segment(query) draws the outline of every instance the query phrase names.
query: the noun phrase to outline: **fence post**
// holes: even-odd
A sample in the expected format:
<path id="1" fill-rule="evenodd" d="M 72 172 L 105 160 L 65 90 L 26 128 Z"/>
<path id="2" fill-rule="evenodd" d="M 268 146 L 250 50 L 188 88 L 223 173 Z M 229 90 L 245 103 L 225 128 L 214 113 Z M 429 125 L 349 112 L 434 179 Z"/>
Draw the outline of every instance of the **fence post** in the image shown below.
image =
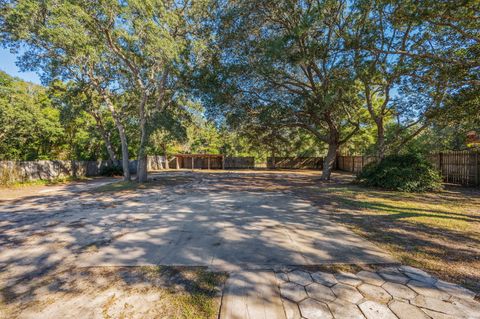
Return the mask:
<path id="1" fill-rule="evenodd" d="M 442 152 L 439 152 L 439 171 L 443 179 L 445 180 L 445 177 L 443 173 L 443 156 Z M 447 181 L 448 183 L 448 179 L 447 177 Z"/>
<path id="2" fill-rule="evenodd" d="M 478 161 L 479 159 L 478 152 L 476 152 L 475 155 L 475 186 L 480 186 L 480 162 Z"/>

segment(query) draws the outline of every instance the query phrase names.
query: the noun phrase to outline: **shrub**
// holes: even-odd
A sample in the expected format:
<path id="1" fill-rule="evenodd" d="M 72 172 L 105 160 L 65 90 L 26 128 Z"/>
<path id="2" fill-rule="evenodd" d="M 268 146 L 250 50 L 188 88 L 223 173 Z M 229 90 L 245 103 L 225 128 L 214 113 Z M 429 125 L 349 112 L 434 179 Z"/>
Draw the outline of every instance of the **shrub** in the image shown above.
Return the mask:
<path id="1" fill-rule="evenodd" d="M 20 172 L 16 169 L 16 167 L 11 168 L 7 167 L 0 167 L 0 186 L 8 186 L 12 185 L 21 181 L 22 179 Z"/>
<path id="2" fill-rule="evenodd" d="M 123 169 L 121 166 L 115 165 L 108 165 L 110 166 L 103 167 L 100 172 L 100 175 L 105 176 L 122 176 L 123 174 Z"/>
<path id="3" fill-rule="evenodd" d="M 379 187 L 384 189 L 408 192 L 421 192 L 441 189 L 442 185 L 442 179 L 437 170 L 424 158 L 417 154 L 407 154 L 405 155 L 394 155 L 388 156 L 378 163 L 371 163 L 365 166 L 361 173 L 357 176 L 357 180 L 362 184 L 368 186 Z"/>

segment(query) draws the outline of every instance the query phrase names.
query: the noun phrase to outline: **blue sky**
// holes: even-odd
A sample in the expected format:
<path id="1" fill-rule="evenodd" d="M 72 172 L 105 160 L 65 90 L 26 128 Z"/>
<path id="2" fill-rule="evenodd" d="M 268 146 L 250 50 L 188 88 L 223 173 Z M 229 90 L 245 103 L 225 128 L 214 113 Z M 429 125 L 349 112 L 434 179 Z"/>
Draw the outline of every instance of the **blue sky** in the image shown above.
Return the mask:
<path id="1" fill-rule="evenodd" d="M 0 46 L 0 70 L 1 70 L 11 75 L 33 83 L 40 84 L 40 80 L 38 75 L 34 72 L 21 72 L 20 68 L 16 66 L 15 61 L 16 63 L 16 55 L 11 53 L 10 53 L 9 49 L 1 48 Z"/>

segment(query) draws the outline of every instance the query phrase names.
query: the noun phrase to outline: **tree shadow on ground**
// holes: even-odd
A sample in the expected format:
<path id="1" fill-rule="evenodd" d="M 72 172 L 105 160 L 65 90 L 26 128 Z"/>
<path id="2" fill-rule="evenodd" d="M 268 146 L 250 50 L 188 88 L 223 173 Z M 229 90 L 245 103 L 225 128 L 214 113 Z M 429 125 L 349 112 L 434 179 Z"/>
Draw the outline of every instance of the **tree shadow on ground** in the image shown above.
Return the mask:
<path id="1" fill-rule="evenodd" d="M 323 186 L 317 186 L 316 191 L 304 190 L 296 192 L 299 196 L 308 198 L 321 208 L 323 214 L 333 220 L 346 225 L 372 242 L 388 250 L 403 262 L 426 269 L 443 279 L 459 283 L 480 294 L 480 261 L 478 257 L 480 253 L 480 210 L 476 212 L 474 208 L 464 213 L 456 213 L 445 210 L 411 207 L 403 207 L 402 200 L 415 200 L 419 205 L 449 203 L 449 199 L 453 199 L 458 202 L 471 203 L 471 207 L 475 207 L 475 202 L 480 199 L 480 190 L 449 186 L 445 192 L 424 194 L 419 195 L 380 191 L 346 183 L 338 186 L 335 191 L 323 190 Z M 443 227 L 442 222 L 449 223 L 451 222 L 467 222 L 470 230 L 465 230 L 454 226 Z M 415 222 L 419 218 L 434 219 L 440 224 Z M 382 198 L 388 200 L 388 204 L 381 203 Z M 392 204 L 392 200 L 398 201 L 399 205 Z M 373 198 L 376 202 L 369 202 Z"/>
<path id="2" fill-rule="evenodd" d="M 224 271 L 251 267 L 270 268 L 276 265 L 311 265 L 335 262 L 355 264 L 381 261 L 383 257 L 359 238 L 331 221 L 336 221 L 359 228 L 368 240 L 382 244 L 392 242 L 406 251 L 431 248 L 439 252 L 429 252 L 435 258 L 445 258 L 441 251 L 448 253 L 455 249 L 454 262 L 460 261 L 473 266 L 472 256 L 479 245 L 478 241 L 457 232 L 443 231 L 430 227 L 419 228 L 389 214 L 384 216 L 366 216 L 353 209 L 328 192 L 318 191 L 318 187 L 347 187 L 350 177 L 344 174 L 334 175 L 334 182 L 321 184 L 316 174 L 309 175 L 292 172 L 246 172 L 241 173 L 173 172 L 168 174 L 196 177 L 181 184 L 157 186 L 122 192 L 110 192 L 84 191 L 80 188 L 46 196 L 33 196 L 5 202 L 0 207 L 0 245 L 5 248 L 0 256 L 2 298 L 4 304 L 37 302 L 45 297 L 45 292 L 69 292 L 75 288 L 65 279 L 46 286 L 48 280 L 53 280 L 69 269 L 81 266 L 87 267 L 117 265 L 140 266 L 153 266 L 162 265 L 192 267 L 202 266 Z M 469 280 L 480 281 L 474 271 L 472 275 L 460 275 L 454 278 L 462 282 Z M 195 285 L 186 278 L 178 281 L 187 290 Z M 435 235 L 449 238 L 446 242 L 437 241 Z M 128 276 L 119 277 L 128 286 Z M 246 278 L 245 285 L 255 285 Z M 402 230 L 401 234 L 391 231 L 395 229 Z M 472 246 L 465 247 L 465 240 Z"/>

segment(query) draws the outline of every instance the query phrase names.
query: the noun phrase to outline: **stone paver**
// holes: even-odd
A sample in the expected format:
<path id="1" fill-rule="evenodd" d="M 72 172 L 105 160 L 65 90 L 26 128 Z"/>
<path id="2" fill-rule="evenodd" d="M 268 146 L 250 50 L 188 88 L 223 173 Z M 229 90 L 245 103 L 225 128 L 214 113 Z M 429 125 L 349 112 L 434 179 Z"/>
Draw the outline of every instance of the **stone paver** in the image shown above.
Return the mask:
<path id="1" fill-rule="evenodd" d="M 327 305 L 326 304 L 310 298 L 303 301 L 299 304 L 301 314 L 304 318 L 309 319 L 329 319 L 333 317 Z"/>
<path id="2" fill-rule="evenodd" d="M 422 295 L 439 299 L 444 300 L 448 300 L 451 296 L 447 293 L 441 290 L 434 286 L 427 283 L 414 280 L 410 281 L 409 280 L 408 287 L 409 287 L 416 292 L 421 295 Z"/>
<path id="3" fill-rule="evenodd" d="M 411 279 L 417 281 L 432 285 L 437 281 L 436 279 L 426 272 L 417 268 L 409 266 L 400 266 L 399 269 L 401 271 L 407 276 Z"/>
<path id="4" fill-rule="evenodd" d="M 277 272 L 275 273 L 278 283 L 281 284 L 285 282 L 288 282 L 289 280 L 288 275 L 286 273 L 282 272 Z"/>
<path id="5" fill-rule="evenodd" d="M 405 273 L 409 278 L 415 281 L 422 282 L 426 284 L 433 285 L 437 282 L 436 278 L 429 276 L 431 275 L 424 276 L 426 275 L 422 275 L 411 273 Z"/>
<path id="6" fill-rule="evenodd" d="M 448 293 L 453 296 L 455 296 L 461 298 L 472 299 L 475 297 L 475 293 L 474 293 L 468 289 L 467 289 L 456 284 L 451 283 L 443 281 L 444 280 L 437 280 L 435 284 L 436 287 Z"/>
<path id="7" fill-rule="evenodd" d="M 445 301 L 438 299 L 421 295 L 419 295 L 412 300 L 412 304 L 418 307 L 424 308 L 443 313 L 453 315 L 463 315 L 463 311 L 459 309 L 456 305 L 450 302 Z"/>
<path id="8" fill-rule="evenodd" d="M 289 281 L 305 286 L 312 283 L 313 282 L 311 277 L 309 273 L 304 271 L 299 270 L 295 270 L 287 274 L 288 275 Z"/>
<path id="9" fill-rule="evenodd" d="M 480 302 L 469 299 L 459 298 L 455 296 L 451 298 L 451 302 L 455 305 L 472 319 L 480 319 Z"/>
<path id="10" fill-rule="evenodd" d="M 379 275 L 387 281 L 402 284 L 406 284 L 410 279 L 398 270 L 389 268 L 391 269 L 387 269 L 381 270 L 379 271 Z"/>
<path id="11" fill-rule="evenodd" d="M 359 307 L 367 319 L 397 319 L 397 318 L 394 314 L 386 305 L 372 301 L 365 301 L 359 305 Z"/>
<path id="12" fill-rule="evenodd" d="M 336 297 L 330 288 L 326 286 L 316 283 L 314 283 L 306 287 L 306 290 L 309 297 L 315 299 L 319 301 L 325 302 L 332 301 L 336 299 Z"/>
<path id="13" fill-rule="evenodd" d="M 363 297 L 357 290 L 357 289 L 349 285 L 338 283 L 338 284 L 332 287 L 332 290 L 337 297 L 344 300 L 348 301 L 352 303 L 356 303 L 363 299 Z"/>
<path id="14" fill-rule="evenodd" d="M 337 274 L 335 276 L 338 281 L 342 283 L 350 285 L 355 287 L 361 284 L 362 282 L 363 281 L 354 274 L 341 271 Z"/>
<path id="15" fill-rule="evenodd" d="M 403 265 L 402 265 L 397 268 L 402 272 L 408 274 L 415 274 L 420 276 L 429 277 L 431 276 L 425 271 L 411 266 Z"/>
<path id="16" fill-rule="evenodd" d="M 395 298 L 400 299 L 410 300 L 414 298 L 417 294 L 407 286 L 401 284 L 389 282 L 387 282 L 381 287 L 383 288 L 391 295 Z"/>
<path id="17" fill-rule="evenodd" d="M 434 311 L 427 309 L 422 309 L 430 318 L 435 319 L 459 319 L 459 317 L 445 314 Z M 470 317 L 469 319 L 471 319 Z"/>
<path id="18" fill-rule="evenodd" d="M 339 299 L 335 299 L 337 300 L 327 303 L 335 319 L 365 319 L 364 315 L 363 315 L 358 306 L 347 301 Z"/>
<path id="19" fill-rule="evenodd" d="M 290 301 L 298 302 L 308 297 L 307 296 L 304 286 L 292 282 L 288 282 L 281 285 L 280 288 L 281 295 L 286 298 L 292 300 Z"/>
<path id="20" fill-rule="evenodd" d="M 338 283 L 338 282 L 334 275 L 329 273 L 321 272 L 315 272 L 311 274 L 311 276 L 315 282 L 319 283 L 326 286 L 331 287 L 336 284 Z"/>
<path id="21" fill-rule="evenodd" d="M 376 273 L 375 272 L 367 271 L 361 271 L 357 273 L 357 277 L 363 281 L 363 282 L 378 286 L 380 286 L 384 284 L 385 282 L 385 280 Z"/>
<path id="22" fill-rule="evenodd" d="M 357 288 L 360 293 L 367 299 L 377 301 L 383 303 L 388 303 L 392 298 L 390 294 L 381 287 L 366 283 L 359 285 Z"/>
<path id="23" fill-rule="evenodd" d="M 414 280 L 407 275 L 427 278 L 429 275 L 421 270 L 411 267 L 402 268 L 392 267 L 385 267 L 375 271 L 361 271 L 356 274 L 343 272 L 333 274 L 319 271 L 315 272 L 299 269 L 293 270 L 297 282 L 305 278 L 305 284 L 309 277 L 304 273 L 309 273 L 314 282 L 305 286 L 290 281 L 280 285 L 280 290 L 285 290 L 283 297 L 285 312 L 288 318 L 296 319 L 303 318 L 368 319 L 454 319 L 480 319 L 480 302 L 474 300 L 474 293 L 460 286 L 440 280 L 420 281 Z M 277 277 L 284 277 L 279 270 Z M 387 280 L 388 275 L 392 276 L 392 281 Z M 302 300 L 295 303 L 293 299 Z M 408 283 L 404 282 L 403 278 L 407 279 Z"/>
<path id="24" fill-rule="evenodd" d="M 406 302 L 395 300 L 393 300 L 389 305 L 389 307 L 396 316 L 400 319 L 429 319 L 429 318 L 425 313 L 425 312 L 418 308 Z"/>

